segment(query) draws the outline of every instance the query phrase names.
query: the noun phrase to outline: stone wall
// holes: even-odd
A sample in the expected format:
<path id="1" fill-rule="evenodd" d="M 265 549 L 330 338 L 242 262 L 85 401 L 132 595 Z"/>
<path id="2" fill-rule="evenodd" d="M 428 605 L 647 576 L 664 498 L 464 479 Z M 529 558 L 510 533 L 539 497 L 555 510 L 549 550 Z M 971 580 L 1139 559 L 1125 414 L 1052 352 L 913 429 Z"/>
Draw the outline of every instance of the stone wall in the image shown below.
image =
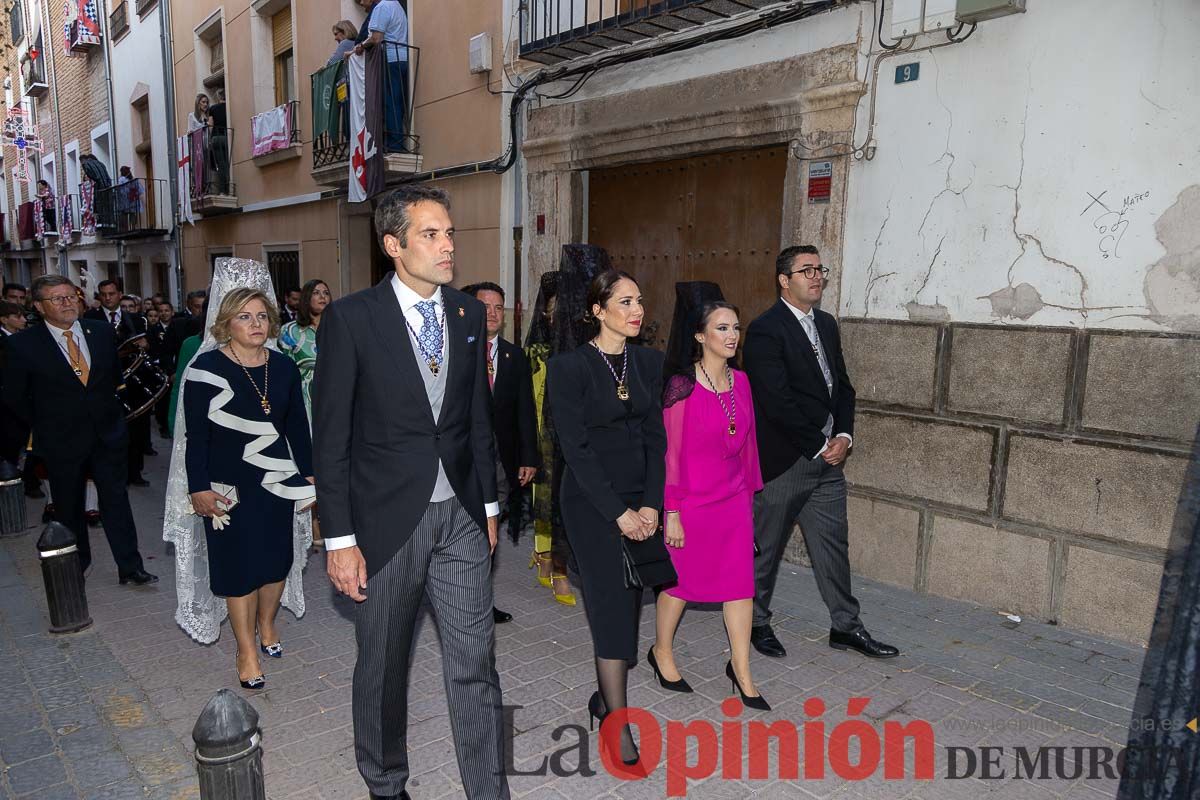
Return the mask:
<path id="1" fill-rule="evenodd" d="M 923 592 L 968 600 L 1028 617 L 1135 640 L 1147 638 L 1157 598 L 1161 564 L 1200 411 L 1200 335 L 1005 327 L 955 323 L 921 323 L 843 318 L 841 322 L 846 361 L 859 400 L 853 455 L 848 461 L 851 561 L 856 573 Z"/>

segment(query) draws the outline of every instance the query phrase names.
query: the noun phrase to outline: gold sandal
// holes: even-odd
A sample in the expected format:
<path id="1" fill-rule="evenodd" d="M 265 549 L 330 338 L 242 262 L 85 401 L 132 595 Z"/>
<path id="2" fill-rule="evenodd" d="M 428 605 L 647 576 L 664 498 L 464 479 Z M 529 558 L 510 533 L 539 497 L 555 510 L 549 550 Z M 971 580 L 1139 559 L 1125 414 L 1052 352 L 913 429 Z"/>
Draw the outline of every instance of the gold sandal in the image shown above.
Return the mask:
<path id="1" fill-rule="evenodd" d="M 570 588 L 570 584 L 565 574 L 552 574 L 550 581 L 550 585 L 554 593 L 554 597 L 557 602 L 572 607 L 576 605 L 576 599 Z M 559 581 L 565 582 L 567 589 L 567 593 L 561 594 L 557 591 L 554 584 Z"/>
<path id="2" fill-rule="evenodd" d="M 537 581 L 546 588 L 551 588 L 552 584 L 552 564 L 551 557 L 549 552 L 539 552 L 535 550 L 532 555 L 529 568 L 538 567 Z"/>

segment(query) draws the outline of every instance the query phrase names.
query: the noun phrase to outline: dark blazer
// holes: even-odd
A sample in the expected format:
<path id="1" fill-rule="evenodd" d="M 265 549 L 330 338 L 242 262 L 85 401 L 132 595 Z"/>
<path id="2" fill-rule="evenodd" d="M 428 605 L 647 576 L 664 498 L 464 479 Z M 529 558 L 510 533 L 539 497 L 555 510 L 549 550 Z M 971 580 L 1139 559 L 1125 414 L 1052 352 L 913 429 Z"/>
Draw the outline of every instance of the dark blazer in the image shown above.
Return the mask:
<path id="1" fill-rule="evenodd" d="M 833 435 L 840 433 L 854 434 L 855 391 L 848 376 L 841 348 L 838 326 L 833 316 L 818 309 L 813 310 L 816 325 L 833 378 L 832 394 L 828 391 L 815 353 L 802 325 L 781 298 L 748 326 L 744 348 L 744 365 L 753 392 L 760 460 L 764 481 L 770 481 L 785 472 L 801 458 L 813 459 L 825 444 L 822 429 L 830 414 L 834 417 Z"/>
<path id="2" fill-rule="evenodd" d="M 4 395 L 6 405 L 32 427 L 35 452 L 47 460 L 80 461 L 87 458 L 94 444 L 111 448 L 124 448 L 128 442 L 124 410 L 115 391 L 122 374 L 112 328 L 106 321 L 80 320 L 91 357 L 88 383 L 85 387 L 73 372 L 45 324 L 39 324 L 8 338 L 8 362 L 5 370 Z"/>
<path id="3" fill-rule="evenodd" d="M 147 332 L 147 324 L 145 318 L 120 311 L 120 321 L 116 327 L 117 344 L 119 345 L 133 336 Z M 102 308 L 93 308 L 84 313 L 83 319 L 100 321 L 108 324 L 112 327 L 108 320 L 107 311 Z"/>
<path id="4" fill-rule="evenodd" d="M 333 302 L 324 312 L 318 334 L 318 358 L 313 385 L 314 457 L 323 535 L 327 538 L 353 534 L 365 558 L 369 576 L 379 571 L 411 536 L 425 512 L 435 484 L 439 457 L 457 498 L 482 530 L 486 530 L 485 504 L 497 501 L 492 412 L 485 360 L 486 341 L 484 308 L 477 300 L 450 287 L 442 287 L 449 352 L 449 373 L 440 420 L 434 419 L 410 342 L 404 315 L 394 293 L 390 273 L 381 283 Z"/>
<path id="5" fill-rule="evenodd" d="M 527 357 L 521 348 L 499 337 L 497 367 L 492 394 L 494 426 L 499 459 L 507 477 L 511 491 L 518 491 L 517 473 L 520 466 L 541 467 L 541 456 L 538 444 L 536 409 L 533 396 L 531 370 Z"/>
<path id="6" fill-rule="evenodd" d="M 659 351 L 630 344 L 628 349 L 630 360 L 628 376 L 632 413 L 616 395 L 615 382 L 601 354 L 589 344 L 549 359 L 546 392 L 554 427 L 567 466 L 563 484 L 573 480 L 601 516 L 613 522 L 630 507 L 620 496 L 641 493 L 640 507 L 662 509 L 665 478 L 666 436 L 662 412 L 663 356 Z"/>
<path id="7" fill-rule="evenodd" d="M 171 364 L 176 364 L 183 342 L 188 338 L 202 333 L 205 321 L 204 317 L 180 314 L 173 316 L 167 327 L 163 345 L 163 357 L 169 359 Z"/>

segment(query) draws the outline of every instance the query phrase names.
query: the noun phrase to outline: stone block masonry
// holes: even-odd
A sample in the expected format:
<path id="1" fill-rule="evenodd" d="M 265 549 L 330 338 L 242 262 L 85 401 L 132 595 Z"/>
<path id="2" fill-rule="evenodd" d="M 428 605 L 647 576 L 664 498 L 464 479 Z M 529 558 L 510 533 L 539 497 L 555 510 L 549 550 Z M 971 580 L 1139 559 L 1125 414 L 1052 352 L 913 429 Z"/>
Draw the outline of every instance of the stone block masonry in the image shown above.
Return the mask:
<path id="1" fill-rule="evenodd" d="M 1148 635 L 1158 591 L 1160 573 L 1191 443 L 1200 419 L 1200 335 L 875 320 L 847 318 L 841 321 L 845 355 L 859 403 L 854 452 L 849 461 L 852 566 L 862 575 L 931 594 L 968 600 L 1005 611 L 1139 641 Z"/>

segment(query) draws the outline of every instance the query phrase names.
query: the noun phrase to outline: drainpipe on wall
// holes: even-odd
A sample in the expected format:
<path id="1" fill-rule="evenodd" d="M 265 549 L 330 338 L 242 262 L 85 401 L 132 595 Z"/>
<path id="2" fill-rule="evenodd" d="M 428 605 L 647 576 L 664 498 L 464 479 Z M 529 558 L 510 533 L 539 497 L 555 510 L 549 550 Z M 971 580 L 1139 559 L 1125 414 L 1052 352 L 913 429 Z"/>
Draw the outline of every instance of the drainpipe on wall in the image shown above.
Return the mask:
<path id="1" fill-rule="evenodd" d="M 54 46 L 51 42 L 53 36 L 43 35 L 43 55 L 47 58 L 48 82 L 52 99 L 52 106 L 57 135 L 57 145 L 53 152 L 55 159 L 56 173 L 62 171 L 57 168 L 66 160 L 61 157 L 63 149 L 61 120 L 57 88 L 57 75 L 54 58 Z M 68 245 L 64 242 L 60 230 L 57 238 L 62 253 L 59 257 L 59 274 L 69 277 Z M 50 27 L 49 3 L 42 3 L 43 22 L 42 30 L 47 31 Z M 43 262 L 44 272 L 49 272 L 45 243 L 43 237 Z M 59 199 L 63 196 L 60 186 L 55 185 Z M 56 174 L 56 184 L 60 183 Z M 59 210 L 56 204 L 55 213 Z"/>
<path id="2" fill-rule="evenodd" d="M 172 213 L 171 240 L 175 258 L 175 269 L 177 294 L 175 304 L 177 308 L 182 308 L 183 299 L 186 294 L 182 258 L 182 234 L 180 225 L 179 206 L 178 167 L 179 155 L 176 151 L 178 143 L 176 120 L 176 100 L 173 79 L 173 48 L 170 21 L 170 0 L 159 0 L 160 32 L 164 89 L 164 102 L 166 107 L 167 149 L 170 159 L 168 166 L 168 174 Z"/>
<path id="3" fill-rule="evenodd" d="M 113 43 L 111 36 L 111 31 L 108 27 L 109 21 L 108 17 L 104 15 L 104 57 L 105 79 L 107 87 L 108 116 L 110 143 L 110 150 L 114 155 L 117 169 L 113 171 L 112 179 L 114 187 L 119 177 L 119 170 L 120 154 L 116 135 L 114 94 L 111 65 L 111 47 Z M 118 239 L 116 244 L 118 268 L 118 273 L 124 278 L 125 272 L 124 249 L 124 239 Z M 122 286 L 123 294 L 126 287 Z"/>

